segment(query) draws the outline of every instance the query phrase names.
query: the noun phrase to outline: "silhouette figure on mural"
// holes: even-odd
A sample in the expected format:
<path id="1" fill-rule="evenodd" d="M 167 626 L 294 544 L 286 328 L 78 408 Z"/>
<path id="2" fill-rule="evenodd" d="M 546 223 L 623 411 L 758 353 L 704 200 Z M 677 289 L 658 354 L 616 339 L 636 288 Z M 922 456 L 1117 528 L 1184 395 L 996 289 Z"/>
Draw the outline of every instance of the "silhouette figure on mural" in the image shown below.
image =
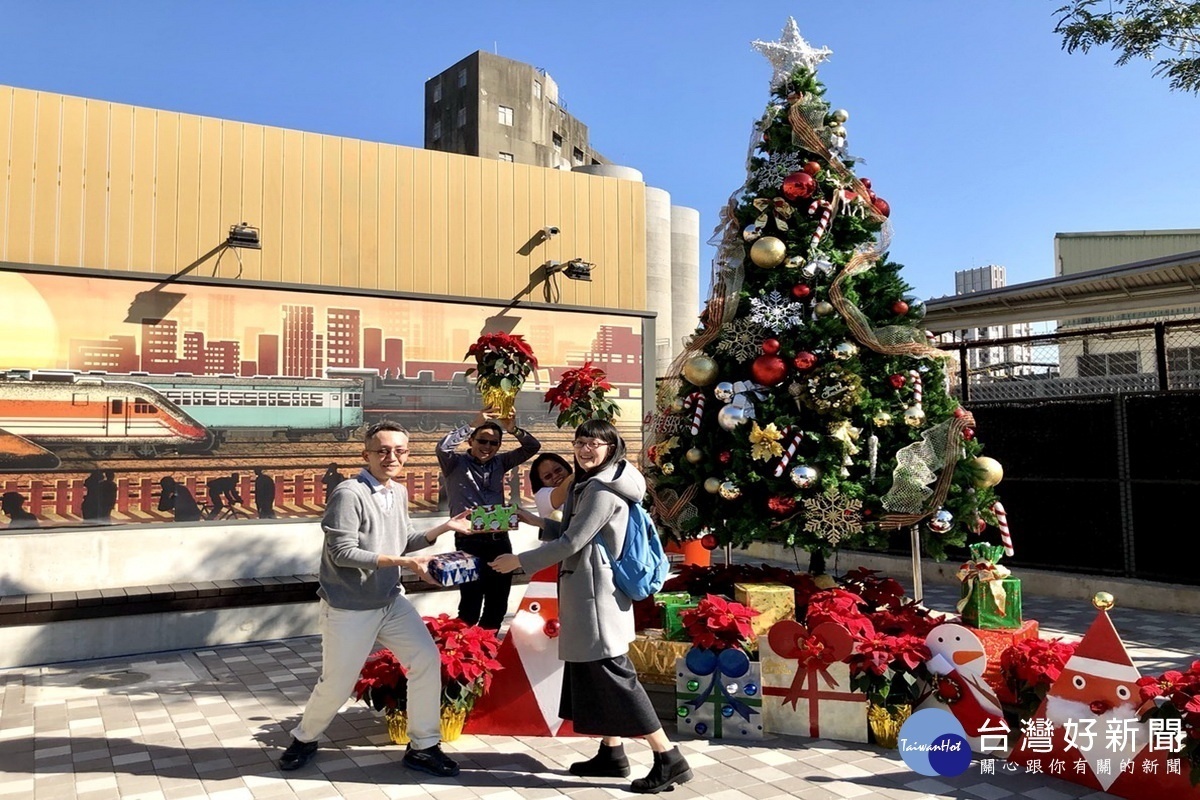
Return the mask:
<path id="1" fill-rule="evenodd" d="M 8 529 L 31 528 L 40 528 L 40 522 L 34 514 L 24 510 L 25 497 L 18 492 L 10 491 L 0 496 L 0 510 L 10 517 Z"/>
<path id="2" fill-rule="evenodd" d="M 275 518 L 274 504 L 275 500 L 275 482 L 273 478 L 265 473 L 262 468 L 255 468 L 254 495 L 254 502 L 260 519 L 266 519 Z"/>
<path id="3" fill-rule="evenodd" d="M 107 469 L 104 473 L 104 478 L 99 487 L 99 504 L 98 509 L 99 515 L 98 520 L 107 523 L 112 523 L 112 513 L 116 506 L 118 495 L 118 488 L 115 479 L 115 472 Z"/>
<path id="4" fill-rule="evenodd" d="M 239 481 L 239 476 L 236 472 L 229 475 L 211 479 L 207 482 L 208 498 L 211 508 L 208 515 L 210 519 L 219 518 L 227 505 L 233 511 L 234 506 L 242 503 L 243 499 L 237 489 Z"/>
<path id="5" fill-rule="evenodd" d="M 336 463 L 330 463 L 320 482 L 324 485 L 324 495 L 323 502 L 327 504 L 330 496 L 334 488 L 346 478 L 344 474 L 340 472 Z"/>
<path id="6" fill-rule="evenodd" d="M 160 500 L 158 506 L 158 511 L 173 511 L 175 522 L 188 522 L 199 521 L 201 517 L 200 509 L 190 491 L 171 476 L 164 476 L 160 481 L 161 491 Z"/>
<path id="7" fill-rule="evenodd" d="M 101 487 L 104 481 L 104 473 L 100 470 L 93 470 L 83 482 L 85 493 L 81 505 L 81 516 L 86 521 L 101 521 L 100 507 L 101 503 Z"/>

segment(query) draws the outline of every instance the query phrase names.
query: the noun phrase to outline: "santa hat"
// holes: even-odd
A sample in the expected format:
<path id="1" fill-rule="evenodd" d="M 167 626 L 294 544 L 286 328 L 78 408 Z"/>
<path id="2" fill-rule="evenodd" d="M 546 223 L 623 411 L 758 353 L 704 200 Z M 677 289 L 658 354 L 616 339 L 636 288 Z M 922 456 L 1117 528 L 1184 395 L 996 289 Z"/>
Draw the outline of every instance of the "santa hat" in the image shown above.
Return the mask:
<path id="1" fill-rule="evenodd" d="M 1094 621 L 1077 646 L 1075 653 L 1067 662 L 1065 669 L 1097 677 L 1116 681 L 1135 682 L 1140 678 L 1140 674 L 1130 658 L 1123 643 L 1105 610 L 1100 610 Z"/>
<path id="2" fill-rule="evenodd" d="M 557 598 L 557 587 L 558 565 L 556 564 L 539 571 L 532 576 L 524 594 L 524 599 Z"/>

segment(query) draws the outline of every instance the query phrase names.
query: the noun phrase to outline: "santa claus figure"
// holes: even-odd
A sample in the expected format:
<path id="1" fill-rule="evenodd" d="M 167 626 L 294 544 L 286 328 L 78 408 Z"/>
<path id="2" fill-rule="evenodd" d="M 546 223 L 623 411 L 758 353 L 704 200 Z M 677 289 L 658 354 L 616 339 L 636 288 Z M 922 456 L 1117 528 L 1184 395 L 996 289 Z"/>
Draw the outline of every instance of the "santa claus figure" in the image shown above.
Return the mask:
<path id="1" fill-rule="evenodd" d="M 494 674 L 489 691 L 479 699 L 468 716 L 464 732 L 476 734 L 552 736 L 573 734 L 571 725 L 558 716 L 563 677 L 563 664 L 558 658 L 556 641 L 559 631 L 557 588 L 557 565 L 535 573 L 528 585 L 525 594 L 502 643 L 497 657 L 503 668 Z"/>
<path id="2" fill-rule="evenodd" d="M 963 726 L 976 752 L 983 752 L 980 736 L 994 733 L 1004 727 L 1004 716 L 998 700 L 990 687 L 983 678 L 987 663 L 984 647 L 976 635 L 968 628 L 955 624 L 943 624 L 934 628 L 926 637 L 926 644 L 932 653 L 927 665 L 934 676 L 933 699 L 948 709 Z"/>

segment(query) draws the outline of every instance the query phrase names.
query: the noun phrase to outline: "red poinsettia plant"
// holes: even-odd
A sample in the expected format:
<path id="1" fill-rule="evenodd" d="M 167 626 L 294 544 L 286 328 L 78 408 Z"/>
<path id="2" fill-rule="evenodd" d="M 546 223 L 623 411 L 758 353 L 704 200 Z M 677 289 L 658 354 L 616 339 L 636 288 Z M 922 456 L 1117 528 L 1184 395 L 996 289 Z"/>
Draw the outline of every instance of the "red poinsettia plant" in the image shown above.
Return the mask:
<path id="1" fill-rule="evenodd" d="M 526 377 L 538 368 L 538 362 L 530 346 L 521 335 L 498 332 L 482 335 L 469 348 L 465 357 L 474 357 L 476 366 L 467 370 L 467 376 L 475 374 L 477 382 L 482 386 L 510 391 L 518 390 Z"/>
<path id="2" fill-rule="evenodd" d="M 747 650 L 747 642 L 753 639 L 754 634 L 749 622 L 752 617 L 759 616 L 759 612 L 743 604 L 710 594 L 699 601 L 696 608 L 683 611 L 681 621 L 688 633 L 693 645 L 699 648 L 719 651 L 731 648 Z"/>
<path id="3" fill-rule="evenodd" d="M 1078 644 L 1065 642 L 1058 638 L 1050 639 L 1033 638 L 1021 641 L 1005 649 L 1000 656 L 1000 672 L 1003 684 L 998 693 L 998 698 L 1006 709 L 1010 710 L 1021 719 L 1029 719 L 1033 717 L 1052 685 L 1059 677 L 1066 663 L 1075 652 Z"/>
<path id="4" fill-rule="evenodd" d="M 924 697 L 925 687 L 932 682 L 932 676 L 925 664 L 932 656 L 923 636 L 907 633 L 896 635 L 884 633 L 873 633 L 858 640 L 849 661 L 852 689 L 864 692 L 874 705 L 887 707 L 891 713 L 900 705 L 916 706 Z"/>
<path id="5" fill-rule="evenodd" d="M 569 426 L 573 428 L 590 419 L 610 420 L 619 415 L 619 408 L 615 402 L 605 398 L 605 393 L 612 389 L 603 370 L 592 366 L 591 361 L 586 361 L 579 368 L 567 370 L 563 373 L 558 384 L 547 392 L 544 399 L 552 408 L 560 410 L 555 424 L 560 428 Z"/>
<path id="6" fill-rule="evenodd" d="M 1137 681 L 1140 697 L 1143 703 L 1140 711 L 1143 721 L 1153 718 L 1168 720 L 1177 719 L 1184 735 L 1179 748 L 1173 751 L 1173 755 L 1180 755 L 1188 760 L 1190 769 L 1190 779 L 1193 786 L 1200 784 L 1200 660 L 1196 660 L 1184 671 L 1170 670 L 1157 677 L 1143 677 Z"/>
<path id="7" fill-rule="evenodd" d="M 502 668 L 498 660 L 499 641 L 493 631 L 443 615 L 423 619 L 439 650 L 441 660 L 442 706 L 469 712 L 478 697 L 487 692 L 494 671 Z M 355 699 L 363 700 L 378 711 L 406 711 L 408 682 L 405 668 L 390 650 L 382 649 L 369 656 L 354 688 Z"/>

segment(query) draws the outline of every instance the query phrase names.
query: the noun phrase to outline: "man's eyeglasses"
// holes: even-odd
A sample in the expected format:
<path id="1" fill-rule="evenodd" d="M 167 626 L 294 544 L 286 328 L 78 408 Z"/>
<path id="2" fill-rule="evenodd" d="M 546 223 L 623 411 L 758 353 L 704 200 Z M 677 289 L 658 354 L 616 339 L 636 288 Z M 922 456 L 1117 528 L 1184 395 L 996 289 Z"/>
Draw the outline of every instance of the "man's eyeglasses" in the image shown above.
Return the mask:
<path id="1" fill-rule="evenodd" d="M 597 450 L 603 447 L 607 447 L 610 443 L 598 440 L 575 440 L 573 443 L 573 448 L 583 450 Z"/>
<path id="2" fill-rule="evenodd" d="M 405 448 L 381 448 L 368 451 L 382 458 L 384 458 L 390 455 L 394 455 L 397 457 L 401 457 L 406 455 L 409 453 L 409 449 Z"/>
<path id="3" fill-rule="evenodd" d="M 491 447 L 497 447 L 501 444 L 500 440 L 494 439 L 489 439 L 479 438 L 474 440 L 474 442 L 480 445 Z"/>

